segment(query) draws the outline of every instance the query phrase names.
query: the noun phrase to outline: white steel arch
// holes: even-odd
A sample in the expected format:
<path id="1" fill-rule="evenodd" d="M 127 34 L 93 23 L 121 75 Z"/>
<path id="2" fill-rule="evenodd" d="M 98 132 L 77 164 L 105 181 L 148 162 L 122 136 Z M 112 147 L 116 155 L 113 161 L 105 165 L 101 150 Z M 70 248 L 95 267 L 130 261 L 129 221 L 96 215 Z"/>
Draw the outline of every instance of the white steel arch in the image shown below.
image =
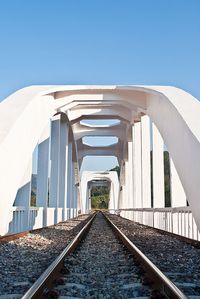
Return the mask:
<path id="1" fill-rule="evenodd" d="M 110 188 L 110 197 L 108 209 L 112 212 L 118 209 L 119 189 L 119 183 L 118 176 L 116 172 L 117 171 L 83 171 L 81 178 L 81 189 L 82 205 L 82 209 L 83 213 L 88 213 L 91 209 L 91 201 L 88 183 L 93 181 L 105 181 L 105 180 L 109 181 L 111 185 Z M 102 186 L 102 182 L 101 183 Z"/>
<path id="2" fill-rule="evenodd" d="M 46 159 L 45 166 L 51 168 L 50 180 L 51 184 L 50 189 L 54 195 L 50 194 L 50 202 L 52 208 L 56 208 L 55 221 L 60 220 L 59 209 L 66 207 L 68 216 L 74 215 L 80 207 L 80 179 L 79 172 L 82 160 L 85 154 L 90 154 L 98 150 L 98 154 L 115 154 L 121 164 L 120 189 L 120 207 L 139 208 L 151 207 L 151 191 L 149 187 L 150 174 L 149 169 L 149 142 L 144 141 L 149 137 L 147 128 L 150 124 L 142 120 L 144 115 L 148 116 L 154 125 L 153 136 L 153 148 L 161 157 L 163 139 L 169 151 L 175 170 L 176 186 L 173 185 L 174 194 L 185 194 L 193 213 L 196 223 L 200 228 L 200 207 L 199 203 L 200 193 L 199 175 L 200 163 L 200 103 L 192 95 L 178 88 L 167 86 L 65 86 L 32 86 L 20 90 L 10 96 L 0 104 L 0 204 L 1 234 L 5 234 L 12 219 L 11 209 L 18 193 L 17 202 L 23 202 L 21 198 L 27 194 L 24 187 L 30 186 L 30 162 L 34 148 L 39 142 L 40 162 L 45 160 L 41 158 L 51 151 L 50 164 Z M 98 148 L 84 148 L 81 141 L 84 136 L 112 135 L 119 137 L 119 143 L 112 147 L 104 149 Z M 100 119 L 115 118 L 122 120 L 116 129 L 112 127 L 105 129 L 93 128 L 87 129 L 79 123 L 81 119 Z M 162 173 L 162 162 L 160 157 L 160 162 L 154 162 L 153 169 L 155 179 L 153 185 L 156 203 L 156 191 L 163 190 L 162 179 L 156 180 L 156 174 Z M 39 191 L 40 197 L 39 202 L 45 207 L 48 198 L 44 198 L 44 185 L 48 182 L 47 171 L 40 175 L 39 185 L 43 192 Z M 156 207 L 163 207 L 163 194 L 160 194 L 161 200 L 158 199 Z M 52 118 L 57 114 L 61 113 L 66 116 Z M 47 136 L 43 138 L 44 131 L 47 130 Z M 64 156 L 65 166 L 61 163 Z M 48 129 L 51 121 L 51 130 Z M 66 193 L 71 195 L 66 198 Z M 177 202 L 174 196 L 173 202 Z M 66 218 L 64 213 L 62 219 Z M 65 179 L 61 182 L 61 177 Z"/>

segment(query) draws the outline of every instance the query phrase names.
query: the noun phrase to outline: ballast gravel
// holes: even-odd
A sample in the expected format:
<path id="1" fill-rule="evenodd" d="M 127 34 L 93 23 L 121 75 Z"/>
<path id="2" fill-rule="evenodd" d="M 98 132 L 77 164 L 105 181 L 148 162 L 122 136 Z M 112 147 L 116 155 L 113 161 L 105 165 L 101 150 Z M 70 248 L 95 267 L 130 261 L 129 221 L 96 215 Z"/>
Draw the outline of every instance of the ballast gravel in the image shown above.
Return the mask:
<path id="1" fill-rule="evenodd" d="M 58 282 L 50 292 L 49 297 L 50 299 L 54 291 L 59 293 L 59 299 L 79 298 L 84 299 L 115 299 L 138 298 L 146 299 L 150 297 L 152 289 L 147 283 L 144 283 L 144 274 L 143 272 L 136 262 L 134 258 L 125 247 L 118 239 L 102 214 L 98 213 L 94 220 L 88 233 L 83 241 L 79 245 L 75 251 L 65 258 L 62 278 L 58 279 Z"/>
<path id="2" fill-rule="evenodd" d="M 53 226 L 34 231 L 18 239 L 4 244 L 0 244 L 0 299 L 17 299 L 22 297 L 22 296 L 51 263 L 73 239 L 87 221 L 88 215 L 82 215 L 80 216 L 66 221 Z"/>
<path id="3" fill-rule="evenodd" d="M 108 216 L 129 239 L 171 280 L 175 283 L 178 288 L 190 298 L 200 298 L 200 249 L 178 239 L 174 236 L 160 233 L 154 229 L 146 226 L 141 225 L 132 221 L 113 214 L 108 214 Z"/>

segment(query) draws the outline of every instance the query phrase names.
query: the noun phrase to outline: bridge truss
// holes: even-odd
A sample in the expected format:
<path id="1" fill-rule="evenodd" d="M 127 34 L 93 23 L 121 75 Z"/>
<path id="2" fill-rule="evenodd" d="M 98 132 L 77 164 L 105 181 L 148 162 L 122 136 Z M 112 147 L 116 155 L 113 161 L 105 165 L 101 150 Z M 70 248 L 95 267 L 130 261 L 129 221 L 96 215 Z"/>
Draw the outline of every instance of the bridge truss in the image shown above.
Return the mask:
<path id="1" fill-rule="evenodd" d="M 30 86 L 16 92 L 0 103 L 0 216 L 1 222 L 0 235 L 26 230 L 53 224 L 75 216 L 80 212 L 88 212 L 90 208 L 89 196 L 86 195 L 90 186 L 86 178 L 81 179 L 80 171 L 83 159 L 87 156 L 115 156 L 120 166 L 120 175 L 118 192 L 112 188 L 114 204 L 109 203 L 111 212 L 121 211 L 122 216 L 150 225 L 158 227 L 167 225 L 171 231 L 178 233 L 183 230 L 187 231 L 187 237 L 198 238 L 198 230 L 200 226 L 200 207 L 199 203 L 200 193 L 199 175 L 200 163 L 200 103 L 192 95 L 178 88 L 167 86 L 67 86 Z M 163 150 L 168 149 L 170 160 L 171 207 L 165 208 L 164 161 Z M 31 182 L 33 150 L 37 147 L 37 190 L 36 207 L 31 207 Z M 85 136 L 115 136 L 118 142 L 106 147 L 88 145 L 84 141 Z M 117 123 L 113 125 L 101 126 L 89 125 L 83 121 L 90 119 L 98 120 L 105 119 L 118 119 Z M 105 179 L 99 173 L 97 180 Z M 106 180 L 112 182 L 108 174 Z M 90 181 L 94 183 L 92 176 Z"/>

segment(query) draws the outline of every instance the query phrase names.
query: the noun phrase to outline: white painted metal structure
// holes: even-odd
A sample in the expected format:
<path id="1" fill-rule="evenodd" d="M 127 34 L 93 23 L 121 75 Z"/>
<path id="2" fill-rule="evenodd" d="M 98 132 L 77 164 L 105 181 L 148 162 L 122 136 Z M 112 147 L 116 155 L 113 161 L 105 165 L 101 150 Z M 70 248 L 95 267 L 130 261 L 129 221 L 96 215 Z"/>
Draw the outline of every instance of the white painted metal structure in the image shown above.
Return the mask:
<path id="1" fill-rule="evenodd" d="M 19 90 L 0 103 L 0 218 L 1 223 L 0 235 L 52 224 L 77 215 L 85 199 L 81 198 L 80 169 L 84 157 L 88 155 L 101 155 L 117 157 L 121 169 L 119 199 L 117 204 L 123 216 L 140 221 L 133 216 L 133 211 L 126 209 L 140 209 L 140 215 L 145 208 L 161 209 L 165 208 L 164 175 L 163 152 L 165 145 L 170 153 L 171 171 L 171 202 L 173 208 L 186 206 L 186 198 L 198 228 L 200 228 L 200 206 L 199 202 L 200 194 L 200 103 L 193 96 L 178 88 L 166 86 L 32 86 Z M 32 154 L 37 145 L 38 151 L 37 198 L 35 208 L 30 207 L 32 162 Z M 93 147 L 83 143 L 83 136 L 114 136 L 118 137 L 118 142 L 107 147 Z M 121 121 L 117 125 L 96 127 L 84 124 L 80 121 L 89 119 L 117 119 Z M 154 226 L 160 226 L 160 219 L 154 218 Z M 150 158 L 152 149 L 152 165 Z M 191 225 L 189 220 L 186 225 Z"/>
<path id="2" fill-rule="evenodd" d="M 91 209 L 91 197 L 90 192 L 92 187 L 96 185 L 101 186 L 106 185 L 110 187 L 110 194 L 109 199 L 110 197 L 108 209 L 112 212 L 118 209 L 119 186 L 119 182 L 118 177 L 116 171 L 85 171 L 82 173 L 81 182 L 81 189 L 82 207 L 81 209 L 83 213 L 88 213 Z"/>

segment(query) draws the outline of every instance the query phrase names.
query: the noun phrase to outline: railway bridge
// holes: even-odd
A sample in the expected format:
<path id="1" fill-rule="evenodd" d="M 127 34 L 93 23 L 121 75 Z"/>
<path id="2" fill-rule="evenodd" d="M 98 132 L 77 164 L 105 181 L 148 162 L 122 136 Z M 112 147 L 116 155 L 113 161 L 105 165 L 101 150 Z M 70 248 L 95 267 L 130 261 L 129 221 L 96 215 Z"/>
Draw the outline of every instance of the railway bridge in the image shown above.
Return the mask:
<path id="1" fill-rule="evenodd" d="M 124 217 L 137 222 L 172 232 L 194 239 L 199 239 L 200 216 L 200 102 L 190 94 L 181 89 L 170 86 L 110 86 L 65 85 L 61 86 L 30 86 L 17 91 L 0 103 L 0 229 L 0 236 L 55 224 L 76 216 L 80 213 L 89 213 L 91 206 L 90 190 L 93 185 L 107 185 L 110 189 L 110 198 L 109 209 L 111 213 L 119 213 Z M 102 172 L 81 172 L 81 166 L 85 156 L 116 156 L 120 169 L 120 175 L 119 180 L 116 173 L 108 171 Z M 84 137 L 111 136 L 115 137 L 116 142 L 107 146 L 94 146 L 85 142 Z M 170 173 L 170 200 L 166 207 L 165 172 L 164 152 L 169 153 Z M 33 163 L 37 163 L 37 187 L 34 207 L 31 199 L 31 190 Z M 102 120 L 112 120 L 112 124 L 99 125 Z M 88 120 L 96 120 L 95 124 L 88 123 Z"/>

